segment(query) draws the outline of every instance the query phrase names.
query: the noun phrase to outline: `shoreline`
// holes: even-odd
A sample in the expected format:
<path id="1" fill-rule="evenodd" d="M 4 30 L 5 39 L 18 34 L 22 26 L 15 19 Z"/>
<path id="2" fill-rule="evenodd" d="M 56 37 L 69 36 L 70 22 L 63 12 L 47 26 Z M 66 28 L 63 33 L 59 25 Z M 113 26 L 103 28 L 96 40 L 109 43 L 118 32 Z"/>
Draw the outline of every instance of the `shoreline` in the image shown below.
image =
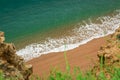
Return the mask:
<path id="1" fill-rule="evenodd" d="M 74 49 L 74 48 L 78 47 L 78 46 L 86 43 L 91 40 L 95 38 L 103 37 L 108 35 L 114 33 L 115 30 L 119 27 L 120 23 L 119 17 L 120 13 L 120 11 L 115 11 L 119 14 L 117 14 L 111 17 L 109 16 L 104 16 L 97 19 L 97 21 L 101 22 L 102 23 L 95 22 L 95 23 L 90 20 L 90 21 L 86 23 L 85 21 L 84 25 L 79 24 L 75 26 L 77 27 L 75 28 L 71 31 L 71 35 L 61 37 L 57 38 L 52 38 L 48 37 L 47 40 L 46 40 L 41 43 L 35 43 L 28 45 L 25 47 L 17 51 L 17 54 L 21 56 L 27 61 L 40 56 L 43 54 L 51 53 L 52 52 L 61 52 L 65 50 L 65 47 L 62 45 L 66 44 L 66 46 L 68 46 L 66 50 Z M 56 33 L 55 35 L 57 36 Z M 26 41 L 28 41 L 27 39 Z"/>
<path id="2" fill-rule="evenodd" d="M 48 37 L 53 38 L 60 38 L 65 36 L 69 36 L 72 35 L 71 32 L 75 27 L 76 26 L 79 24 L 81 24 L 81 27 L 84 23 L 83 24 L 84 20 L 87 24 L 87 21 L 89 25 L 89 19 L 90 19 L 94 22 L 96 22 L 96 19 L 100 17 L 106 16 L 110 16 L 115 14 L 117 12 L 114 12 L 118 9 L 110 11 L 104 13 L 104 14 L 97 15 L 93 17 L 83 19 L 79 20 L 75 21 L 77 20 L 70 22 L 72 23 L 64 24 L 66 25 L 62 25 L 55 27 L 58 29 L 53 29 L 49 31 L 43 32 L 41 34 L 41 31 L 34 32 L 34 34 L 32 33 L 33 34 L 24 35 L 23 37 L 23 35 L 19 37 L 14 39 L 13 41 L 15 44 L 17 48 L 17 50 L 19 50 L 23 48 L 24 47 L 25 49 L 26 45 L 27 45 L 27 46 L 37 42 L 37 43 L 45 41 Z M 34 36 L 35 39 L 34 40 L 32 36 Z M 9 43 L 11 41 L 10 39 Z M 29 42 L 28 40 L 29 38 Z M 59 31 L 61 32 L 58 32 Z"/>
<path id="3" fill-rule="evenodd" d="M 78 47 L 74 49 L 66 51 L 67 55 L 67 58 L 70 65 L 71 70 L 73 70 L 73 69 L 75 66 L 80 67 L 82 71 L 88 70 L 89 68 L 93 66 L 94 62 L 92 62 L 97 60 L 97 52 L 102 45 L 105 45 L 106 41 L 105 39 L 107 36 L 105 37 L 94 39 L 90 41 L 85 44 L 81 45 Z M 33 66 L 33 74 L 42 76 L 48 74 L 49 74 L 49 73 L 51 69 L 56 67 L 61 70 L 64 71 L 65 71 L 66 66 L 64 56 L 64 52 L 55 52 L 57 53 L 53 52 L 55 53 L 46 54 L 39 56 L 41 57 L 35 58 L 27 62 L 27 64 L 32 64 Z"/>

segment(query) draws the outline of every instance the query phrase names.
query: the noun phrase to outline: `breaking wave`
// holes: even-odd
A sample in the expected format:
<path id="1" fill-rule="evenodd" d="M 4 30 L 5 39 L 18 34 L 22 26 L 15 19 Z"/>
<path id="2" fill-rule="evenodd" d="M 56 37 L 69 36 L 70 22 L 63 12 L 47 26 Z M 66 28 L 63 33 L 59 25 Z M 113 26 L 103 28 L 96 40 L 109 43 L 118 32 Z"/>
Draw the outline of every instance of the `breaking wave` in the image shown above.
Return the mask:
<path id="1" fill-rule="evenodd" d="M 31 44 L 22 49 L 18 51 L 17 50 L 17 54 L 21 56 L 27 61 L 34 58 L 38 57 L 43 54 L 47 54 L 53 52 L 61 52 L 67 50 L 73 49 L 80 46 L 80 45 L 84 44 L 93 39 L 98 38 L 114 33 L 116 29 L 120 26 L 120 10 L 116 10 L 116 12 L 117 14 L 110 16 L 99 17 L 95 20 L 100 22 L 96 23 L 97 22 L 92 22 L 92 20 L 88 20 L 90 21 L 88 22 L 83 21 L 84 24 L 82 25 L 79 23 L 76 25 L 72 32 L 73 35 L 72 36 L 68 36 L 57 39 L 48 38 L 44 43 L 37 43 Z M 65 47 L 66 45 L 66 49 Z"/>

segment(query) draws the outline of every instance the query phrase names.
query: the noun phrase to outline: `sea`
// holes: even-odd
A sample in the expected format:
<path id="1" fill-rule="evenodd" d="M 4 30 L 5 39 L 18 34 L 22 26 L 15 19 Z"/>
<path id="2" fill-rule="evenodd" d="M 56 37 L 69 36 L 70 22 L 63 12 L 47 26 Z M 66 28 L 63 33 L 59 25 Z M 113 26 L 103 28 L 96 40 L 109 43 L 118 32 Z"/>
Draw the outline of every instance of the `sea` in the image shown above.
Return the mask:
<path id="1" fill-rule="evenodd" d="M 16 47 L 17 51 L 16 53 L 21 56 L 27 61 L 40 56 L 44 54 L 47 54 L 53 52 L 60 52 L 70 50 L 80 46 L 81 45 L 86 43 L 96 38 L 98 38 L 114 33 L 116 29 L 120 26 L 120 0 L 0 0 L 0 31 L 4 31 L 5 32 L 6 42 L 14 43 Z"/>

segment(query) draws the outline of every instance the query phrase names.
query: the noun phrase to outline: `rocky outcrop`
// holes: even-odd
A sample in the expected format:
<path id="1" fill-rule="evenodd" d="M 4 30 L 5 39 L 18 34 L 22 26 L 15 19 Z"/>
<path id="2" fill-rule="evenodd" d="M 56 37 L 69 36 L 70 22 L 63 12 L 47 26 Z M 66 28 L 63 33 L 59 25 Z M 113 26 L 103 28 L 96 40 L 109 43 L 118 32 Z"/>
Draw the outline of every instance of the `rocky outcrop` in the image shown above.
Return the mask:
<path id="1" fill-rule="evenodd" d="M 14 45 L 10 43 L 11 44 L 7 43 L 4 43 L 5 37 L 4 36 L 4 32 L 0 32 L 0 71 L 4 74 L 2 75 L 6 78 L 14 78 L 16 80 L 29 80 L 29 77 L 32 73 L 32 66 L 30 65 L 26 65 L 22 57 L 21 57 L 16 54 L 16 50 Z"/>
<path id="2" fill-rule="evenodd" d="M 115 33 L 109 36 L 107 40 L 107 44 L 104 46 L 102 46 L 98 52 L 97 57 L 98 55 L 98 60 L 99 60 L 98 64 L 94 66 L 93 70 L 92 68 L 93 73 L 95 73 L 96 78 L 100 73 L 101 71 L 105 73 L 105 77 L 106 76 L 108 80 L 112 77 L 110 75 L 107 71 L 107 68 L 110 67 L 114 66 L 119 67 L 120 67 L 120 28 L 118 29 L 117 29 Z M 111 67 L 110 69 L 112 69 Z"/>

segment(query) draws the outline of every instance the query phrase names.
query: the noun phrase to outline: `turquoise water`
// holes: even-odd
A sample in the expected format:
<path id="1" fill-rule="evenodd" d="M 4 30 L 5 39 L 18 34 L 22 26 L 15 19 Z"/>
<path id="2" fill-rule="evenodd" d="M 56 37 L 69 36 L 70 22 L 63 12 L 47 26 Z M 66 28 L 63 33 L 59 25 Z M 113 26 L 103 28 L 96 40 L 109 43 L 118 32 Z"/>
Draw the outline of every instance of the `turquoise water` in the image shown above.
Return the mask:
<path id="1" fill-rule="evenodd" d="M 20 39 L 30 35 L 36 34 L 38 32 L 42 34 L 46 33 L 48 31 L 61 27 L 65 25 L 71 24 L 76 22 L 77 23 L 78 21 L 93 17 L 105 14 L 106 13 L 113 11 L 117 9 L 120 9 L 120 0 L 0 0 L 0 31 L 4 31 L 6 34 L 7 40 L 9 41 L 13 41 L 18 38 Z"/>

